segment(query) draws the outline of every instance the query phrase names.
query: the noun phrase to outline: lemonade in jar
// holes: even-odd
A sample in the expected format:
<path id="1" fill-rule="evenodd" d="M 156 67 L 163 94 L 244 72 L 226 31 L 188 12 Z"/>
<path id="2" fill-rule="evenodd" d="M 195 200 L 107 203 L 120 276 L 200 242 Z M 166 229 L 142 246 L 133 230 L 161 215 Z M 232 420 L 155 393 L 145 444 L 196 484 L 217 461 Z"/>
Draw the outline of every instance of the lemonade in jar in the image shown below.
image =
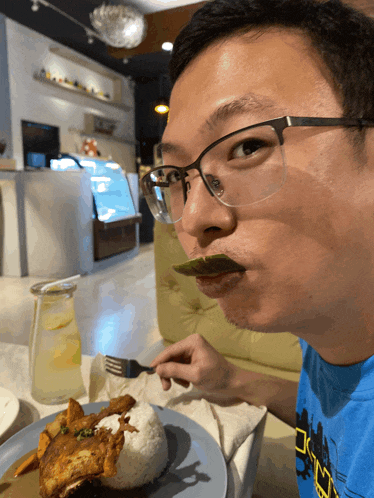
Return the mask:
<path id="1" fill-rule="evenodd" d="M 71 397 L 76 399 L 85 394 L 81 370 L 81 340 L 75 316 L 73 292 L 78 288 L 74 283 L 63 283 L 52 287 L 44 291 L 40 290 L 49 282 L 43 282 L 33 285 L 30 290 L 35 295 L 34 316 L 30 335 L 29 352 L 31 386 L 31 393 L 33 398 L 40 403 L 49 405 L 66 403 Z"/>

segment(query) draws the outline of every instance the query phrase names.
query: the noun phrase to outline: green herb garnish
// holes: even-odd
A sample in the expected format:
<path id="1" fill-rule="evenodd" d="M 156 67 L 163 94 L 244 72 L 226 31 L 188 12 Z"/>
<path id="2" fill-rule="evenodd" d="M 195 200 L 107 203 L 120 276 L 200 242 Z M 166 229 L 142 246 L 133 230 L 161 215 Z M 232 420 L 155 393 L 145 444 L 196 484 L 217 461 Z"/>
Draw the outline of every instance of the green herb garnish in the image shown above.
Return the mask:
<path id="1" fill-rule="evenodd" d="M 90 437 L 93 437 L 94 435 L 93 429 L 82 428 L 84 429 L 80 429 L 79 431 L 75 429 L 74 432 L 74 436 L 77 437 L 77 440 L 80 441 L 83 439 Z"/>
<path id="2" fill-rule="evenodd" d="M 62 434 L 65 434 L 69 432 L 69 428 L 66 426 L 60 426 L 60 430 Z"/>

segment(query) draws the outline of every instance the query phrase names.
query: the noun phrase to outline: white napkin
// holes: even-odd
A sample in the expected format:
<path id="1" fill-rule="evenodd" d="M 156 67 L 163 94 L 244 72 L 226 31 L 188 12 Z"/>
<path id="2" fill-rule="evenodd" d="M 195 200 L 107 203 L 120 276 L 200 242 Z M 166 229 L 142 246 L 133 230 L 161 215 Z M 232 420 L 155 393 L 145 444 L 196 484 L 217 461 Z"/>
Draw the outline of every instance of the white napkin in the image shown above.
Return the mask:
<path id="1" fill-rule="evenodd" d="M 89 393 L 89 402 L 105 401 L 126 394 L 130 394 L 136 399 L 171 409 L 187 416 L 202 426 L 215 440 L 220 446 L 228 468 L 228 489 L 227 498 L 251 498 L 267 410 L 264 406 L 258 407 L 252 406 L 244 402 L 238 402 L 237 398 L 229 399 L 205 393 L 191 386 L 187 389 L 173 382 L 170 391 L 163 391 L 161 383 L 157 374 L 142 373 L 138 378 L 132 379 L 121 378 L 105 372 L 105 358 L 100 352 L 92 362 L 91 367 Z"/>

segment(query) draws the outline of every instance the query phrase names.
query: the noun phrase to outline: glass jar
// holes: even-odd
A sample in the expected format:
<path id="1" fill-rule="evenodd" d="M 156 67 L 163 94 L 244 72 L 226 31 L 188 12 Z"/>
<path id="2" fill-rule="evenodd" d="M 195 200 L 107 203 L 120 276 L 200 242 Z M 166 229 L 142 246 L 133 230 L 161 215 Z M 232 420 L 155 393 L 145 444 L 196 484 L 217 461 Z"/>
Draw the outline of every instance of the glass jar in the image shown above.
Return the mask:
<path id="1" fill-rule="evenodd" d="M 29 363 L 31 383 L 31 393 L 33 398 L 40 403 L 49 405 L 67 403 L 70 397 L 76 399 L 85 394 L 85 390 L 81 372 L 81 340 L 75 317 L 74 302 L 73 294 L 77 287 L 75 284 L 69 283 L 60 284 L 42 292 L 41 288 L 49 282 L 42 282 L 32 286 L 30 290 L 34 297 L 34 317 L 31 329 L 29 343 Z"/>

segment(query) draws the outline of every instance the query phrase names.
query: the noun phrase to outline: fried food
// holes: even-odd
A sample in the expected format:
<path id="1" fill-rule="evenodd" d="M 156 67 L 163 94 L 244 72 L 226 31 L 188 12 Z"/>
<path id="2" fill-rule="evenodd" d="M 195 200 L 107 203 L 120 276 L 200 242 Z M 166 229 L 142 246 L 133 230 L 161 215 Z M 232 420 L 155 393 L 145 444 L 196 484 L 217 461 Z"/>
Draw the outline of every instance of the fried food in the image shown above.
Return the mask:
<path id="1" fill-rule="evenodd" d="M 79 402 L 70 397 L 67 412 L 67 425 L 69 426 L 75 421 L 84 417 L 84 412 Z"/>
<path id="2" fill-rule="evenodd" d="M 54 421 L 46 425 L 46 429 L 52 438 L 56 436 L 60 431 L 60 427 L 62 426 L 66 426 L 67 424 L 67 409 L 62 412 L 61 412 L 56 416 Z M 69 403 L 70 405 L 70 400 Z"/>
<path id="3" fill-rule="evenodd" d="M 52 438 L 49 434 L 47 430 L 45 430 L 40 434 L 38 448 L 37 455 L 39 462 L 46 450 L 52 440 Z"/>
<path id="4" fill-rule="evenodd" d="M 109 408 L 104 409 L 99 413 L 85 416 L 81 404 L 70 397 L 68 408 L 56 416 L 54 421 L 46 425 L 45 430 L 40 434 L 37 452 L 32 455 L 18 467 L 13 476 L 17 477 L 36 469 L 40 470 L 39 479 L 40 495 L 44 498 L 65 498 L 77 487 L 87 480 L 92 480 L 101 476 L 106 477 L 113 477 L 117 474 L 116 463 L 124 444 L 124 431 L 132 432 L 138 430 L 129 424 L 129 417 L 125 417 L 126 413 L 135 405 L 136 400 L 128 395 L 110 400 Z M 102 419 L 114 415 L 120 415 L 120 426 L 114 435 L 111 429 L 104 428 L 94 431 L 95 427 Z"/>
<path id="5" fill-rule="evenodd" d="M 102 429 L 91 437 L 80 440 L 71 432 L 57 435 L 40 461 L 40 476 L 39 481 L 40 493 L 43 498 L 64 498 L 77 487 L 87 480 L 91 480 L 100 476 L 113 477 L 117 472 L 115 464 L 124 443 L 124 434 L 122 430 L 113 435 L 110 430 Z"/>
<path id="6" fill-rule="evenodd" d="M 86 480 L 92 480 L 101 476 L 106 477 L 113 477 L 117 474 L 116 463 L 124 443 L 124 431 L 128 429 L 128 419 L 114 435 L 110 429 L 102 428 L 98 431 L 94 431 L 95 426 L 105 417 L 117 414 L 122 415 L 127 413 L 136 402 L 131 396 L 126 395 L 111 400 L 108 408 L 103 410 L 99 413 L 85 416 L 83 411 L 77 401 L 70 399 L 66 420 L 67 425 L 62 427 L 60 432 L 50 442 L 39 462 L 40 476 L 39 481 L 41 498 L 65 498 L 74 490 Z"/>
<path id="7" fill-rule="evenodd" d="M 14 477 L 18 477 L 29 472 L 33 470 L 36 470 L 39 466 L 39 460 L 37 454 L 38 453 L 34 453 L 17 468 L 13 475 Z"/>

